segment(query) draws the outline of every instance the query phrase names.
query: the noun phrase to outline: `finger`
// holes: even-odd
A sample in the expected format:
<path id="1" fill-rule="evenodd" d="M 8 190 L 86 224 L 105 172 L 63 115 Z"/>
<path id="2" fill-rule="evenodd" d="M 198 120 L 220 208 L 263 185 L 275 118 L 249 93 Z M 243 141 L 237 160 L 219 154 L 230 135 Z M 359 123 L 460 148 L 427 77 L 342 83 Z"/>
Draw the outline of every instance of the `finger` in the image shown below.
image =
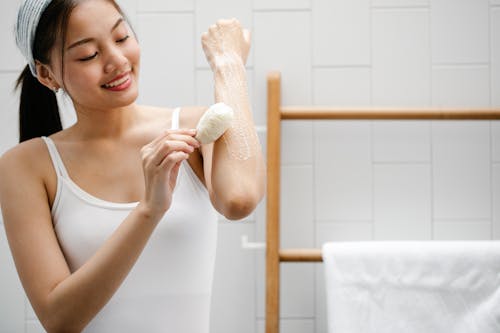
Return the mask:
<path id="1" fill-rule="evenodd" d="M 172 188 L 176 185 L 179 171 L 181 164 L 182 160 L 181 162 L 176 163 L 172 168 L 169 173 L 169 177 L 170 185 Z"/>
<path id="2" fill-rule="evenodd" d="M 196 129 L 180 129 L 172 130 L 168 129 L 170 130 L 166 130 L 163 132 L 152 141 L 143 147 L 147 150 L 147 148 L 155 147 L 158 144 L 168 138 L 169 135 L 178 134 L 180 134 L 194 137 L 196 134 Z"/>
<path id="3" fill-rule="evenodd" d="M 159 154 L 167 154 L 171 151 L 176 150 L 183 150 L 189 153 L 191 153 L 196 149 L 200 148 L 201 145 L 198 140 L 194 138 L 191 134 L 187 135 L 183 134 L 170 134 L 161 141 L 157 142 L 155 146 L 150 146 L 149 153 L 149 157 L 158 155 Z"/>
<path id="4" fill-rule="evenodd" d="M 184 152 L 178 151 L 172 153 L 165 157 L 159 166 L 161 169 L 165 170 L 167 174 L 171 172 L 177 164 L 179 164 L 183 161 L 188 159 L 189 155 Z"/>
<path id="5" fill-rule="evenodd" d="M 249 44 L 250 44 L 251 38 L 251 33 L 248 29 L 244 29 L 243 32 L 243 37 L 246 43 Z"/>
<path id="6" fill-rule="evenodd" d="M 220 26 L 216 25 L 211 25 L 208 29 L 208 34 L 211 35 L 215 34 L 217 33 L 219 28 L 218 27 Z"/>
<path id="7" fill-rule="evenodd" d="M 181 141 L 186 143 L 194 148 L 198 148 L 200 147 L 200 143 L 195 139 L 196 131 L 194 135 L 188 134 L 190 135 L 181 134 L 173 134 L 168 137 L 168 140 L 177 141 Z"/>
<path id="8" fill-rule="evenodd" d="M 161 164 L 165 158 L 172 154 L 179 152 L 182 152 L 187 154 L 191 154 L 194 150 L 194 148 L 186 143 L 181 141 L 165 141 L 163 144 L 159 145 L 156 150 L 151 159 L 151 163 L 153 166 L 157 166 Z"/>
<path id="9" fill-rule="evenodd" d="M 209 36 L 208 32 L 203 32 L 201 36 L 202 45 L 207 44 L 208 40 L 209 40 Z"/>

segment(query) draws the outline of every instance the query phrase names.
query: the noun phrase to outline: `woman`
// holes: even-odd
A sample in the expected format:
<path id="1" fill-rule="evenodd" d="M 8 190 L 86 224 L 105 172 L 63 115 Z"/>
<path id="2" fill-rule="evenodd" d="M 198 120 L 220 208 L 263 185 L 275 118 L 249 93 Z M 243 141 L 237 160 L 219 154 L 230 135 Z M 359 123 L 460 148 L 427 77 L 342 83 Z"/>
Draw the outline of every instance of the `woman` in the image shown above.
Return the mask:
<path id="1" fill-rule="evenodd" d="M 0 199 L 8 240 L 23 287 L 41 323 L 48 332 L 208 332 L 209 307 L 216 239 L 216 210 L 229 219 L 239 219 L 251 213 L 263 195 L 264 169 L 260 146 L 255 132 L 247 95 L 244 66 L 249 49 L 249 35 L 236 20 L 221 20 L 202 35 L 203 49 L 214 73 L 216 101 L 226 103 L 234 109 L 235 117 L 231 127 L 213 144 L 201 145 L 194 137 L 196 124 L 206 108 L 196 107 L 165 109 L 137 105 L 140 49 L 137 42 L 118 5 L 112 0 L 25 0 L 20 8 L 15 39 L 29 63 L 18 81 L 21 86 L 21 143 L 0 158 Z M 76 125 L 61 130 L 55 95 L 61 88 L 72 99 L 77 115 Z"/>

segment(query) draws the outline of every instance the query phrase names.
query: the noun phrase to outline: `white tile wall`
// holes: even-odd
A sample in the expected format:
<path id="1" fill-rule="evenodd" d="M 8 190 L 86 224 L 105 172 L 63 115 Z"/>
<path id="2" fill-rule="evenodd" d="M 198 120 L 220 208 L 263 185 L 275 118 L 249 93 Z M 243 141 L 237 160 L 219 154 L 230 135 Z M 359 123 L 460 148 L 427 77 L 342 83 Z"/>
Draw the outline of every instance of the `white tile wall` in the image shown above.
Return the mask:
<path id="1" fill-rule="evenodd" d="M 195 86 L 194 51 L 193 37 L 194 33 L 194 18 L 192 13 L 170 13 L 152 14 L 139 14 L 138 19 L 139 25 L 137 29 L 141 46 L 141 65 L 139 102 L 143 104 L 174 107 L 181 105 L 193 105 L 195 100 L 194 90 Z"/>
<path id="2" fill-rule="evenodd" d="M 344 68 L 316 68 L 313 72 L 313 103 L 317 105 L 329 105 L 353 107 L 368 106 L 371 104 L 371 71 L 369 67 L 346 67 Z"/>
<path id="3" fill-rule="evenodd" d="M 286 318 L 313 318 L 315 313 L 314 282 L 314 264 L 306 263 L 292 264 L 281 264 L 281 277 L 280 281 L 281 285 L 281 289 L 280 302 L 281 302 L 280 313 L 281 317 Z"/>
<path id="4" fill-rule="evenodd" d="M 331 220 L 372 220 L 372 174 L 370 132 L 370 123 L 365 121 L 323 121 L 315 123 L 314 129 L 315 133 L 315 180 L 315 209 L 316 219 L 320 221 Z"/>
<path id="5" fill-rule="evenodd" d="M 310 12 L 254 12 L 254 33 L 255 89 L 256 107 L 255 120 L 258 126 L 266 123 L 266 76 L 270 70 L 280 70 L 282 74 L 282 100 L 284 104 L 311 104 L 311 59 L 310 50 L 311 44 L 310 35 Z"/>
<path id="6" fill-rule="evenodd" d="M 313 170 L 312 166 L 285 166 L 281 168 L 281 210 L 280 214 L 281 220 L 281 227 L 284 232 L 281 235 L 281 243 L 282 247 L 310 247 L 314 246 L 313 201 Z"/>
<path id="7" fill-rule="evenodd" d="M 497 163 L 493 165 L 492 169 L 493 173 L 493 180 L 492 184 L 493 188 L 493 222 L 492 229 L 493 233 L 492 238 L 500 241 L 500 164 Z"/>
<path id="8" fill-rule="evenodd" d="M 46 332 L 40 322 L 36 321 L 27 320 L 26 323 L 26 333 L 46 333 Z"/>
<path id="9" fill-rule="evenodd" d="M 309 9 L 311 5 L 311 0 L 253 0 L 253 9 L 261 11 L 266 10 L 288 10 L 305 9 Z"/>
<path id="10" fill-rule="evenodd" d="M 281 162 L 283 165 L 304 164 L 313 164 L 313 159 L 314 148 L 313 143 L 313 123 L 310 121 L 298 121 L 294 120 L 292 121 L 285 121 L 281 122 Z"/>
<path id="11" fill-rule="evenodd" d="M 22 0 L 11 0 L 9 1 L 3 1 L 0 8 L 1 10 L 2 20 L 0 20 L 0 39 L 2 42 L 2 51 L 0 54 L 0 70 L 21 70 L 26 64 L 16 46 L 14 36 L 14 28 L 17 16 L 17 10 Z"/>
<path id="12" fill-rule="evenodd" d="M 490 20 L 491 18 L 490 31 L 490 49 L 491 54 L 490 58 L 491 64 L 491 98 L 492 106 L 500 107 L 500 7 L 496 7 L 491 9 Z M 500 4 L 500 0 L 498 0 L 496 4 Z"/>
<path id="13" fill-rule="evenodd" d="M 237 18 L 243 26 L 253 32 L 252 19 L 252 5 L 251 0 L 241 0 L 237 1 L 231 0 L 196 0 L 196 14 L 195 18 L 196 32 L 194 41 L 196 46 L 196 59 L 198 67 L 209 67 L 204 55 L 201 45 L 201 34 L 207 31 L 210 26 L 216 23 L 217 19 L 228 18 Z M 248 65 L 253 64 L 252 55 L 251 53 L 247 62 Z"/>
<path id="14" fill-rule="evenodd" d="M 431 51 L 433 63 L 485 63 L 489 61 L 489 48 L 488 44 L 489 28 L 489 9 L 488 0 L 436 0 L 431 2 L 431 38 L 432 42 Z"/>
<path id="15" fill-rule="evenodd" d="M 456 222 L 445 222 L 435 221 L 434 228 L 434 239 L 439 240 L 490 240 L 492 227 L 490 221 L 478 221 Z"/>
<path id="16" fill-rule="evenodd" d="M 310 319 L 282 319 L 280 322 L 280 333 L 295 333 L 314 332 L 314 320 Z M 257 333 L 265 333 L 265 320 L 258 320 L 258 328 Z"/>
<path id="17" fill-rule="evenodd" d="M 373 239 L 373 223 L 371 222 L 345 221 L 347 222 L 320 222 L 316 223 L 316 247 L 321 247 L 324 242 L 331 241 L 364 241 Z"/>
<path id="18" fill-rule="evenodd" d="M 314 317 L 315 312 L 314 307 L 315 298 L 314 293 L 314 286 L 315 276 L 313 264 L 306 264 L 282 263 L 280 270 L 280 314 L 282 318 L 295 318 Z M 257 259 L 256 291 L 257 293 L 257 318 L 265 318 L 265 257 L 263 252 Z"/>
<path id="19" fill-rule="evenodd" d="M 500 106 L 500 0 L 215 0 L 119 0 L 139 34 L 142 50 L 140 103 L 170 106 L 193 104 L 207 105 L 213 102 L 213 80 L 199 45 L 200 33 L 218 18 L 235 16 L 253 32 L 253 45 L 247 66 L 250 94 L 261 141 L 265 144 L 266 102 L 266 74 L 274 68 L 282 72 L 283 104 L 318 104 L 339 106 L 424 106 L 469 107 Z M 319 246 L 326 240 L 368 240 L 376 238 L 500 239 L 500 122 L 458 122 L 336 121 L 330 122 L 286 121 L 282 123 L 283 211 L 282 238 L 285 246 Z M 264 332 L 264 250 L 245 251 L 240 248 L 240 235 L 247 234 L 250 241 L 265 241 L 265 204 L 264 200 L 254 215 L 242 222 L 231 224 L 220 222 L 219 246 L 212 316 L 212 332 Z M 322 264 L 282 264 L 282 333 L 327 332 Z M 25 62 L 15 47 L 11 33 L 19 0 L 0 3 L 0 37 L 5 42 L 0 58 L 0 101 L 3 107 L 0 117 L 0 154 L 17 142 L 17 101 L 10 88 Z M 4 239 L 1 245 L 0 296 L 0 332 L 38 333 L 43 331 L 22 291 Z"/>
<path id="20" fill-rule="evenodd" d="M 281 246 L 285 248 L 296 247 L 310 248 L 314 246 L 313 204 L 312 171 L 312 166 L 283 166 L 281 172 L 281 231 Z M 282 316 L 287 317 L 299 316 L 304 317 L 313 316 L 313 300 L 314 272 L 312 267 L 300 267 L 293 265 L 282 265 Z M 264 280 L 257 288 L 260 307 L 258 312 L 260 316 L 264 316 L 264 290 Z"/>
<path id="21" fill-rule="evenodd" d="M 390 9 L 375 10 L 372 15 L 373 89 L 373 105 L 419 106 L 425 106 L 430 104 L 430 67 L 429 18 L 429 11 L 425 9 L 398 10 Z"/>
<path id="22" fill-rule="evenodd" d="M 418 7 L 429 6 L 429 2 L 433 0 L 372 0 L 372 6 L 377 7 L 402 8 L 400 7 Z"/>
<path id="23" fill-rule="evenodd" d="M 0 227 L 0 268 L 0 293 L 1 297 L 0 306 L 0 332 L 23 332 L 25 323 L 24 308 L 24 293 L 16 271 L 8 244 L 3 223 Z"/>
<path id="24" fill-rule="evenodd" d="M 490 93 L 489 86 L 490 76 L 488 66 L 434 66 L 432 72 L 433 79 L 432 86 L 432 105 L 438 107 L 488 107 L 490 104 Z"/>
<path id="25" fill-rule="evenodd" d="M 433 168 L 432 172 L 433 182 L 433 204 L 434 218 L 438 220 L 445 219 L 491 219 L 491 178 L 490 165 L 491 161 L 490 154 L 490 128 L 488 123 L 483 121 L 469 122 L 449 121 L 451 122 L 433 122 L 432 127 L 432 150 Z"/>
<path id="26" fill-rule="evenodd" d="M 312 12 L 313 18 L 312 22 L 313 32 L 313 64 L 316 66 L 323 66 L 370 65 L 370 0 L 340 0 L 336 1 L 322 0 L 315 0 L 313 5 Z"/>
<path id="27" fill-rule="evenodd" d="M 180 1 L 176 0 L 137 0 L 137 7 L 139 12 L 168 12 L 189 11 L 193 11 L 195 7 L 195 0 L 184 0 Z"/>
<path id="28" fill-rule="evenodd" d="M 196 87 L 195 91 L 196 97 L 196 105 L 210 105 L 215 102 L 214 91 L 214 87 L 213 74 L 210 69 L 196 69 Z"/>
<path id="29" fill-rule="evenodd" d="M 135 29 L 137 22 L 137 9 L 138 3 L 137 5 L 138 0 L 119 0 L 117 2 L 122 10 L 130 21 L 134 29 Z"/>
<path id="30" fill-rule="evenodd" d="M 496 162 L 500 162 L 500 121 L 492 121 L 491 124 L 491 131 L 492 141 L 491 139 L 492 145 L 492 161 Z"/>
<path id="31" fill-rule="evenodd" d="M 376 240 L 426 240 L 431 239 L 431 169 L 429 164 L 420 165 L 388 164 L 386 165 L 375 165 L 374 170 L 374 232 Z"/>
<path id="32" fill-rule="evenodd" d="M 431 153 L 431 145 L 430 138 L 431 130 L 430 122 L 426 121 L 377 121 L 373 123 L 373 156 L 374 162 L 430 162 Z"/>

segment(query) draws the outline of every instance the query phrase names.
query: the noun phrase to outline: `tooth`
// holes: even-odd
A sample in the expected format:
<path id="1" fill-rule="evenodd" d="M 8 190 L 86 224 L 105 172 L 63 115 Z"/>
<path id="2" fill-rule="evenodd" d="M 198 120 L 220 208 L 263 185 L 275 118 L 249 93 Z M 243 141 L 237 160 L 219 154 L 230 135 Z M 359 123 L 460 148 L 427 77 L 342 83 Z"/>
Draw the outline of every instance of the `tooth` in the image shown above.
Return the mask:
<path id="1" fill-rule="evenodd" d="M 127 76 L 124 77 L 116 81 L 109 84 L 106 84 L 105 87 L 108 88 L 112 88 L 122 84 L 127 81 L 129 77 Z"/>

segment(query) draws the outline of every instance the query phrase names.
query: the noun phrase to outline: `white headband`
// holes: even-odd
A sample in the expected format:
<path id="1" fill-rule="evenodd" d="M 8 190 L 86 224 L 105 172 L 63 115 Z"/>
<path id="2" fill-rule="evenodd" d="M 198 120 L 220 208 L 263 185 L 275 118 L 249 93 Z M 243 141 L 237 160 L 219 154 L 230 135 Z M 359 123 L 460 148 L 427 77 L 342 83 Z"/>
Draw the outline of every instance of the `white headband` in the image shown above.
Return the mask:
<path id="1" fill-rule="evenodd" d="M 52 0 L 24 0 L 19 10 L 15 29 L 16 41 L 18 47 L 28 62 L 32 74 L 36 77 L 36 68 L 33 53 L 33 49 L 36 31 L 40 18 L 42 14 Z"/>

